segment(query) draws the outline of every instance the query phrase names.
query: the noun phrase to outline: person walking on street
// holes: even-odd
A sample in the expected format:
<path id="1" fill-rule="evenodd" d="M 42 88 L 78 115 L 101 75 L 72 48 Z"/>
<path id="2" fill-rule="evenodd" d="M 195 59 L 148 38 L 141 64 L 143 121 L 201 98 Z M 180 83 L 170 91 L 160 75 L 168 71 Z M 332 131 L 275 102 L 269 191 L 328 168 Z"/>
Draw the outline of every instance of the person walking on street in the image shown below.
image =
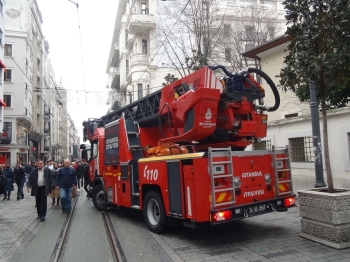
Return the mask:
<path id="1" fill-rule="evenodd" d="M 76 172 L 75 172 L 74 168 L 70 166 L 70 162 L 69 159 L 65 159 L 64 162 L 64 167 L 60 168 L 58 172 L 57 180 L 57 184 L 56 188 L 59 189 L 59 194 L 61 202 L 62 208 L 62 212 L 65 213 L 70 213 L 71 207 L 72 195 L 73 187 L 75 191 L 76 190 L 77 182 Z"/>
<path id="2" fill-rule="evenodd" d="M 5 189 L 7 184 L 7 180 L 4 172 L 1 166 L 0 167 L 0 195 L 3 194 L 4 194 L 4 195 L 5 196 L 5 192 Z M 5 199 L 4 200 L 7 198 L 5 197 L 3 198 Z"/>
<path id="3" fill-rule="evenodd" d="M 51 170 L 55 169 L 54 168 L 53 161 L 51 160 L 48 161 L 48 166 L 47 167 Z"/>
<path id="4" fill-rule="evenodd" d="M 81 184 L 83 178 L 84 170 L 84 166 L 83 166 L 81 161 L 78 161 L 78 164 L 76 170 L 77 180 L 78 190 L 80 190 Z"/>
<path id="5" fill-rule="evenodd" d="M 47 209 L 47 197 L 52 190 L 53 186 L 52 172 L 50 169 L 44 168 L 44 164 L 42 160 L 38 160 L 37 164 L 37 168 L 33 169 L 30 174 L 27 186 L 27 191 L 32 194 L 30 196 L 35 196 L 36 200 L 37 213 L 38 217 L 43 223 L 45 220 Z"/>
<path id="6" fill-rule="evenodd" d="M 83 159 L 83 161 L 82 165 L 84 168 L 83 176 L 84 182 L 83 180 L 84 190 L 85 190 L 87 194 L 86 197 L 91 197 L 89 193 L 89 191 L 88 186 L 90 181 L 89 178 L 89 166 L 85 159 Z"/>
<path id="7" fill-rule="evenodd" d="M 10 200 L 10 198 L 11 192 L 13 188 L 14 178 L 14 174 L 11 168 L 10 169 L 10 165 L 7 165 L 7 167 L 3 172 L 7 180 L 7 183 L 4 190 L 4 196 L 3 200 Z"/>
<path id="8" fill-rule="evenodd" d="M 17 200 L 25 198 L 24 197 L 23 189 L 25 178 L 25 170 L 21 167 L 20 163 L 17 163 L 16 166 L 13 171 L 15 179 L 15 181 L 17 185 L 18 189 L 17 194 Z"/>
<path id="9" fill-rule="evenodd" d="M 55 200 L 57 197 L 57 205 L 59 205 L 59 191 L 60 190 L 56 189 L 57 183 L 57 178 L 59 167 L 58 169 L 58 164 L 55 162 L 53 165 L 53 171 L 52 169 L 53 177 L 53 191 L 51 192 L 52 204 L 53 205 L 55 205 L 56 201 Z"/>
<path id="10" fill-rule="evenodd" d="M 26 182 L 28 182 L 28 178 L 31 171 L 32 171 L 33 167 L 31 163 L 27 163 L 25 166 L 26 180 Z"/>

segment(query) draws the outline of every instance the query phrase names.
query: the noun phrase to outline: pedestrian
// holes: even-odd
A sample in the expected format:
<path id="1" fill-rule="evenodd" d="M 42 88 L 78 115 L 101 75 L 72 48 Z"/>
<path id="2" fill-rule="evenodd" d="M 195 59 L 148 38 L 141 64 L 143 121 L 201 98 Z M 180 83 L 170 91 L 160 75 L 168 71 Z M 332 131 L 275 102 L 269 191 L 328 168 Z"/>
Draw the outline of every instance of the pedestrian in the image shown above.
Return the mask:
<path id="1" fill-rule="evenodd" d="M 14 185 L 13 187 L 14 179 L 14 174 L 9 164 L 8 166 L 7 164 L 6 169 L 3 170 L 3 172 L 7 180 L 7 184 L 6 184 L 4 192 L 4 196 L 3 200 L 10 200 L 11 191 L 14 190 Z"/>
<path id="2" fill-rule="evenodd" d="M 50 159 L 48 162 L 48 166 L 47 167 L 51 170 L 55 169 L 54 168 L 52 159 L 51 161 Z"/>
<path id="3" fill-rule="evenodd" d="M 57 183 L 58 168 L 58 164 L 55 162 L 53 165 L 53 171 L 52 169 L 53 177 L 53 191 L 51 192 L 52 204 L 53 205 L 55 205 L 57 198 L 57 205 L 59 205 L 59 191 L 60 190 L 56 189 Z"/>
<path id="4" fill-rule="evenodd" d="M 83 159 L 83 161 L 82 165 L 84 168 L 83 176 L 84 180 L 84 190 L 85 190 L 87 194 L 86 197 L 91 197 L 89 193 L 89 191 L 88 186 L 90 181 L 89 176 L 89 166 L 85 159 Z"/>
<path id="5" fill-rule="evenodd" d="M 84 166 L 83 166 L 81 161 L 78 161 L 78 162 L 76 170 L 77 179 L 78 191 L 80 190 L 81 185 L 83 178 L 84 170 L 85 170 Z"/>
<path id="6" fill-rule="evenodd" d="M 0 167 L 0 195 L 3 194 L 5 195 L 5 189 L 7 184 L 7 180 L 5 176 L 5 174 L 1 166 Z M 6 199 L 5 197 L 4 200 Z"/>
<path id="7" fill-rule="evenodd" d="M 37 160 L 37 168 L 33 169 L 30 174 L 28 182 L 27 187 L 28 192 L 31 193 L 31 196 L 35 196 L 36 200 L 37 214 L 37 218 L 44 222 L 45 220 L 47 209 L 47 196 L 51 193 L 53 186 L 52 171 L 50 169 L 44 168 L 44 164 L 42 160 Z"/>
<path id="8" fill-rule="evenodd" d="M 77 182 L 76 172 L 75 172 L 74 168 L 70 166 L 70 162 L 68 158 L 64 160 L 64 165 L 63 167 L 59 169 L 57 179 L 57 184 L 56 188 L 59 189 L 59 194 L 61 202 L 62 210 L 63 213 L 70 213 L 71 209 L 72 194 L 73 190 L 76 190 Z"/>
<path id="9" fill-rule="evenodd" d="M 28 182 L 28 178 L 31 171 L 32 171 L 33 167 L 31 163 L 27 163 L 25 166 L 26 180 L 26 182 Z"/>
<path id="10" fill-rule="evenodd" d="M 17 162 L 16 166 L 13 171 L 15 179 L 15 181 L 17 185 L 18 189 L 17 194 L 17 200 L 25 198 L 24 197 L 23 189 L 25 178 L 25 171 L 21 166 L 19 162 Z"/>

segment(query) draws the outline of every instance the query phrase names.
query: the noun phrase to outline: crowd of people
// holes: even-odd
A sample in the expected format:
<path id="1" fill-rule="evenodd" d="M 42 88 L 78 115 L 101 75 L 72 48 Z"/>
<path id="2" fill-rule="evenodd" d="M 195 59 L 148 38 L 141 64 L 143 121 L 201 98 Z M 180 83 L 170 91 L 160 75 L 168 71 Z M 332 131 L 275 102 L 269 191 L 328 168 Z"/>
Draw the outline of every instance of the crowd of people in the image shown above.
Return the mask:
<path id="1" fill-rule="evenodd" d="M 68 159 L 65 159 L 63 163 L 48 160 L 46 164 L 40 159 L 34 162 L 23 165 L 19 163 L 12 169 L 9 164 L 3 169 L 0 165 L 0 195 L 3 194 L 3 200 L 9 201 L 11 196 L 11 192 L 15 190 L 14 185 L 15 183 L 17 186 L 17 201 L 24 198 L 23 188 L 26 183 L 27 187 L 27 191 L 33 196 L 35 196 L 37 212 L 37 218 L 44 222 L 45 220 L 47 209 L 47 198 L 50 194 L 52 201 L 52 205 L 61 205 L 63 213 L 70 213 L 72 200 L 72 196 L 83 187 L 88 194 L 88 188 L 87 188 L 89 179 L 88 174 L 88 164 L 84 161 L 72 162 Z"/>

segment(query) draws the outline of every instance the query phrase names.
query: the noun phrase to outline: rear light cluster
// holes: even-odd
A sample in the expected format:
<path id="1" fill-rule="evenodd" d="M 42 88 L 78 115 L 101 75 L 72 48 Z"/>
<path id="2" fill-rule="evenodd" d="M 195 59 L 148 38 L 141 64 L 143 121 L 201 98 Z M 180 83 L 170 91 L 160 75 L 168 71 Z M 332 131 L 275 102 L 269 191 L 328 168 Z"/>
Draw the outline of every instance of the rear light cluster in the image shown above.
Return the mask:
<path id="1" fill-rule="evenodd" d="M 224 221 L 232 219 L 232 211 L 221 211 L 223 212 L 219 212 L 212 214 L 212 220 L 216 222 Z"/>
<path id="2" fill-rule="evenodd" d="M 295 205 L 295 201 L 294 197 L 292 197 L 284 199 L 284 206 L 286 207 Z"/>

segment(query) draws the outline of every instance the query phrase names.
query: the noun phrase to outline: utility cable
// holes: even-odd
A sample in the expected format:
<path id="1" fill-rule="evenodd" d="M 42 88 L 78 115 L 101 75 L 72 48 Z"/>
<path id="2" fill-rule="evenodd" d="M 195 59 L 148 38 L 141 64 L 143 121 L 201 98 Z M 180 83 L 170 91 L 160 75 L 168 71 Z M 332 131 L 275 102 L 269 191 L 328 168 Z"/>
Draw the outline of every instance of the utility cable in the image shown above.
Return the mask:
<path id="1" fill-rule="evenodd" d="M 77 8 L 77 10 L 78 25 L 79 33 L 80 44 L 81 54 L 82 69 L 83 77 L 83 86 L 85 90 L 86 91 L 85 74 L 84 64 L 84 60 L 82 44 L 81 29 L 80 23 L 79 10 L 79 6 L 78 2 L 74 4 L 76 4 Z M 86 92 L 85 91 L 85 96 L 86 108 L 88 104 Z M 71 1 L 69 0 L 67 0 L 73 3 L 75 3 Z"/>

